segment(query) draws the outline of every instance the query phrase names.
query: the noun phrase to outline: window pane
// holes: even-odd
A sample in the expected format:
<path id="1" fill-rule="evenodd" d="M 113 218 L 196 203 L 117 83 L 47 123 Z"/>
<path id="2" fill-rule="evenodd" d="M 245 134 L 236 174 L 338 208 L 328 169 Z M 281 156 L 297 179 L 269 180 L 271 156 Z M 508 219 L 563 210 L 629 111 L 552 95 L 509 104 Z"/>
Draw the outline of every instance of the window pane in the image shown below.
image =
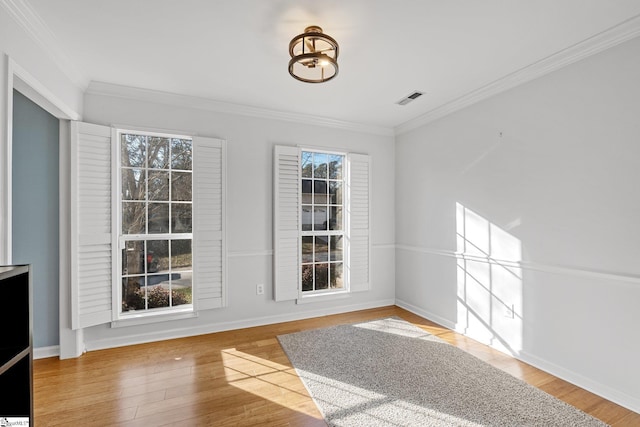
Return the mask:
<path id="1" fill-rule="evenodd" d="M 339 155 L 329 155 L 329 179 L 342 179 L 342 172 L 343 156 Z"/>
<path id="2" fill-rule="evenodd" d="M 149 203 L 148 222 L 149 222 L 148 231 L 149 234 L 169 233 L 169 203 Z"/>
<path id="3" fill-rule="evenodd" d="M 146 195 L 145 184 L 145 177 L 144 170 L 138 169 L 122 169 L 122 182 L 121 195 L 123 200 L 145 200 Z"/>
<path id="4" fill-rule="evenodd" d="M 146 257 L 147 265 L 147 272 L 149 273 L 168 272 L 169 268 L 169 240 L 149 240 L 147 243 L 147 253 Z M 168 276 L 165 275 L 161 280 L 168 280 Z M 159 279 L 156 279 L 154 284 L 158 283 Z"/>
<path id="5" fill-rule="evenodd" d="M 343 280 L 343 263 L 330 263 L 330 287 L 336 289 L 343 288 L 344 285 Z"/>
<path id="6" fill-rule="evenodd" d="M 144 202 L 122 202 L 122 234 L 142 234 L 146 232 L 146 211 Z"/>
<path id="7" fill-rule="evenodd" d="M 343 236 L 331 236 L 330 241 L 330 257 L 331 261 L 343 261 Z"/>
<path id="8" fill-rule="evenodd" d="M 314 209 L 314 230 L 327 230 L 327 206 L 316 206 Z"/>
<path id="9" fill-rule="evenodd" d="M 327 178 L 327 164 L 328 158 L 327 154 L 319 153 L 313 153 L 314 167 L 314 178 Z"/>
<path id="10" fill-rule="evenodd" d="M 159 283 L 158 285 L 150 286 L 148 288 L 148 309 L 170 307 L 169 294 L 169 290 Z"/>
<path id="11" fill-rule="evenodd" d="M 169 201 L 169 173 L 162 171 L 148 171 L 148 184 L 149 200 L 165 201 Z"/>
<path id="12" fill-rule="evenodd" d="M 171 241 L 171 268 L 172 272 L 176 271 L 185 270 L 192 270 L 192 249 L 191 240 L 187 239 L 182 240 L 175 240 Z M 179 277 L 171 277 L 175 279 Z"/>
<path id="13" fill-rule="evenodd" d="M 329 241 L 328 236 L 315 236 L 314 254 L 314 262 L 324 262 L 328 261 L 328 249 L 329 249 L 328 245 Z"/>
<path id="14" fill-rule="evenodd" d="M 302 180 L 302 203 L 307 204 L 311 204 L 312 202 L 312 180 Z"/>
<path id="15" fill-rule="evenodd" d="M 308 178 L 312 178 L 313 158 L 313 153 L 309 152 L 301 152 L 301 171 L 302 177 Z"/>
<path id="16" fill-rule="evenodd" d="M 172 172 L 171 191 L 171 201 L 192 201 L 192 174 L 189 172 Z"/>
<path id="17" fill-rule="evenodd" d="M 125 247 L 122 251 L 122 274 L 125 275 L 145 274 L 144 255 L 144 241 L 125 241 Z"/>
<path id="18" fill-rule="evenodd" d="M 328 204 L 327 195 L 327 181 L 321 180 L 314 180 L 314 204 Z"/>
<path id="19" fill-rule="evenodd" d="M 122 185 L 121 189 L 122 205 L 122 234 L 192 233 L 192 172 L 192 159 L 193 145 L 190 139 L 171 138 L 128 134 L 122 134 L 121 142 Z M 122 254 L 122 268 L 123 280 L 122 301 L 123 311 L 144 310 L 192 303 L 192 239 L 166 240 L 126 241 Z"/>
<path id="20" fill-rule="evenodd" d="M 313 262 L 313 236 L 302 236 L 302 263 L 308 263 Z"/>
<path id="21" fill-rule="evenodd" d="M 145 280 L 144 276 L 138 276 L 136 277 L 127 277 L 122 279 L 122 311 L 125 312 L 133 310 L 145 310 L 145 301 L 146 293 Z"/>
<path id="22" fill-rule="evenodd" d="M 192 233 L 192 204 L 175 203 L 172 204 L 171 221 L 171 233 Z"/>
<path id="23" fill-rule="evenodd" d="M 145 167 L 146 143 L 146 137 L 142 135 L 123 134 L 121 137 L 121 165 L 127 167 Z"/>
<path id="24" fill-rule="evenodd" d="M 309 264 L 305 265 L 302 265 L 301 279 L 302 287 L 302 291 L 309 291 L 313 290 L 313 264 Z"/>
<path id="25" fill-rule="evenodd" d="M 148 167 L 156 169 L 167 169 L 169 166 L 169 140 L 168 138 L 153 136 L 148 136 Z"/>
<path id="26" fill-rule="evenodd" d="M 192 254 L 192 241 L 187 238 L 182 240 L 175 240 L 171 241 L 171 290 L 171 305 L 174 306 L 192 303 L 192 270 Z"/>
<path id="27" fill-rule="evenodd" d="M 342 207 L 335 206 L 331 206 L 329 210 L 329 230 L 342 230 Z"/>
<path id="28" fill-rule="evenodd" d="M 192 292 L 191 273 L 183 273 L 181 278 L 172 282 L 172 306 L 177 306 L 192 303 Z"/>
<path id="29" fill-rule="evenodd" d="M 192 140 L 186 139 L 180 139 L 174 138 L 171 139 L 172 161 L 172 168 L 182 170 L 192 170 Z"/>
<path id="30" fill-rule="evenodd" d="M 324 289 L 328 289 L 328 264 L 315 264 L 315 290 Z"/>
<path id="31" fill-rule="evenodd" d="M 302 209 L 301 215 L 302 229 L 304 231 L 308 231 L 312 230 L 312 207 L 307 205 L 303 205 L 301 209 Z"/>
<path id="32" fill-rule="evenodd" d="M 330 202 L 332 204 L 338 204 L 338 205 L 342 204 L 342 182 L 330 182 L 329 184 Z"/>

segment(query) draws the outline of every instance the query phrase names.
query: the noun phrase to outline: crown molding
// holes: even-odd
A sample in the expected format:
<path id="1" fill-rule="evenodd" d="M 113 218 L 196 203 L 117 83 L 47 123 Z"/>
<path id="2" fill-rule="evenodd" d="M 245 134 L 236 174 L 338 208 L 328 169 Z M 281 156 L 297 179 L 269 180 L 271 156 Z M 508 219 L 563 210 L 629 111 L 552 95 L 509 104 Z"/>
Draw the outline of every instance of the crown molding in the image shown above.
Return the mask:
<path id="1" fill-rule="evenodd" d="M 88 86 L 89 80 L 84 74 L 80 72 L 70 59 L 58 41 L 54 34 L 26 0 L 0 0 L 0 6 L 4 7 L 15 22 L 19 24 L 32 40 L 41 47 L 73 84 L 83 90 Z"/>
<path id="2" fill-rule="evenodd" d="M 85 92 L 88 95 L 96 95 L 113 97 L 196 109 L 219 113 L 247 116 L 266 119 L 293 122 L 300 124 L 312 125 L 362 133 L 367 133 L 385 136 L 394 136 L 393 128 L 383 127 L 350 122 L 328 118 L 296 113 L 272 110 L 227 102 L 217 101 L 212 99 L 120 85 L 102 82 L 91 81 Z"/>
<path id="3" fill-rule="evenodd" d="M 424 114 L 400 124 L 394 128 L 395 135 L 406 133 L 471 105 L 540 77 L 593 55 L 640 36 L 640 14 L 632 18 L 562 50 L 468 93 L 452 101 L 446 103 Z"/>

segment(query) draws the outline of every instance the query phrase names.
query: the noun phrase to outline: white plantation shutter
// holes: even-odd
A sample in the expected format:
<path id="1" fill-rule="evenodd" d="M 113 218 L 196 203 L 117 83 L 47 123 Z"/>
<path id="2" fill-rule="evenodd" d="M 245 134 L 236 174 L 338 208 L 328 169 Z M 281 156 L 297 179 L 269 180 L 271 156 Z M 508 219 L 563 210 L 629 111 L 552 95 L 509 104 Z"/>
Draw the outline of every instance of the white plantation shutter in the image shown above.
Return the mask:
<path id="1" fill-rule="evenodd" d="M 274 284 L 274 300 L 279 301 L 298 299 L 299 274 L 300 270 L 299 257 L 299 223 L 300 207 L 299 148 L 290 146 L 275 146 L 274 153 Z"/>
<path id="2" fill-rule="evenodd" d="M 72 135 L 71 144 L 71 269 L 72 329 L 78 329 L 112 321 L 112 293 L 111 289 L 112 259 L 112 212 L 111 208 L 112 192 L 111 161 L 112 155 L 111 128 L 80 122 L 71 122 Z"/>
<path id="3" fill-rule="evenodd" d="M 348 154 L 347 159 L 349 165 L 347 186 L 348 190 L 347 240 L 349 261 L 347 266 L 348 280 L 351 292 L 365 291 L 370 289 L 370 210 L 370 156 L 361 154 Z"/>
<path id="4" fill-rule="evenodd" d="M 225 168 L 226 146 L 223 140 L 201 137 L 193 137 L 193 251 L 194 255 L 193 266 L 193 278 L 196 309 L 202 310 L 226 306 L 225 274 L 226 270 L 225 225 L 224 203 L 225 199 Z"/>

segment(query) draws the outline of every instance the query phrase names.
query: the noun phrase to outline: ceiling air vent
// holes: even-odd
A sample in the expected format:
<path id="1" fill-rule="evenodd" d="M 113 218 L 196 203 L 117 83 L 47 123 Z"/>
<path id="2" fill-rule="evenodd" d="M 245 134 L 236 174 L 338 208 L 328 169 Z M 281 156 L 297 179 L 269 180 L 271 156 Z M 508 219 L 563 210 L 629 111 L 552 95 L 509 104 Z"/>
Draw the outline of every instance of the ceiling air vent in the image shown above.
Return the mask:
<path id="1" fill-rule="evenodd" d="M 396 104 L 401 105 L 405 105 L 423 95 L 423 92 L 415 91 L 414 92 L 398 101 Z"/>

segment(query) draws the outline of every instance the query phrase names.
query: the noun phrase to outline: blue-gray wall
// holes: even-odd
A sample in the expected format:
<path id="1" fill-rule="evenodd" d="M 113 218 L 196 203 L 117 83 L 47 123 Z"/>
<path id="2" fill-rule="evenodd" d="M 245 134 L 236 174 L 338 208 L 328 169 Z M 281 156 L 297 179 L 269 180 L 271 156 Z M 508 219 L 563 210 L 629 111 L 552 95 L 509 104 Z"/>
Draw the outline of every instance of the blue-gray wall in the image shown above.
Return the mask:
<path id="1" fill-rule="evenodd" d="M 33 344 L 35 348 L 59 345 L 59 163 L 59 121 L 20 93 L 14 90 L 13 103 L 13 117 L 12 202 L 13 264 L 32 264 L 33 292 Z"/>

